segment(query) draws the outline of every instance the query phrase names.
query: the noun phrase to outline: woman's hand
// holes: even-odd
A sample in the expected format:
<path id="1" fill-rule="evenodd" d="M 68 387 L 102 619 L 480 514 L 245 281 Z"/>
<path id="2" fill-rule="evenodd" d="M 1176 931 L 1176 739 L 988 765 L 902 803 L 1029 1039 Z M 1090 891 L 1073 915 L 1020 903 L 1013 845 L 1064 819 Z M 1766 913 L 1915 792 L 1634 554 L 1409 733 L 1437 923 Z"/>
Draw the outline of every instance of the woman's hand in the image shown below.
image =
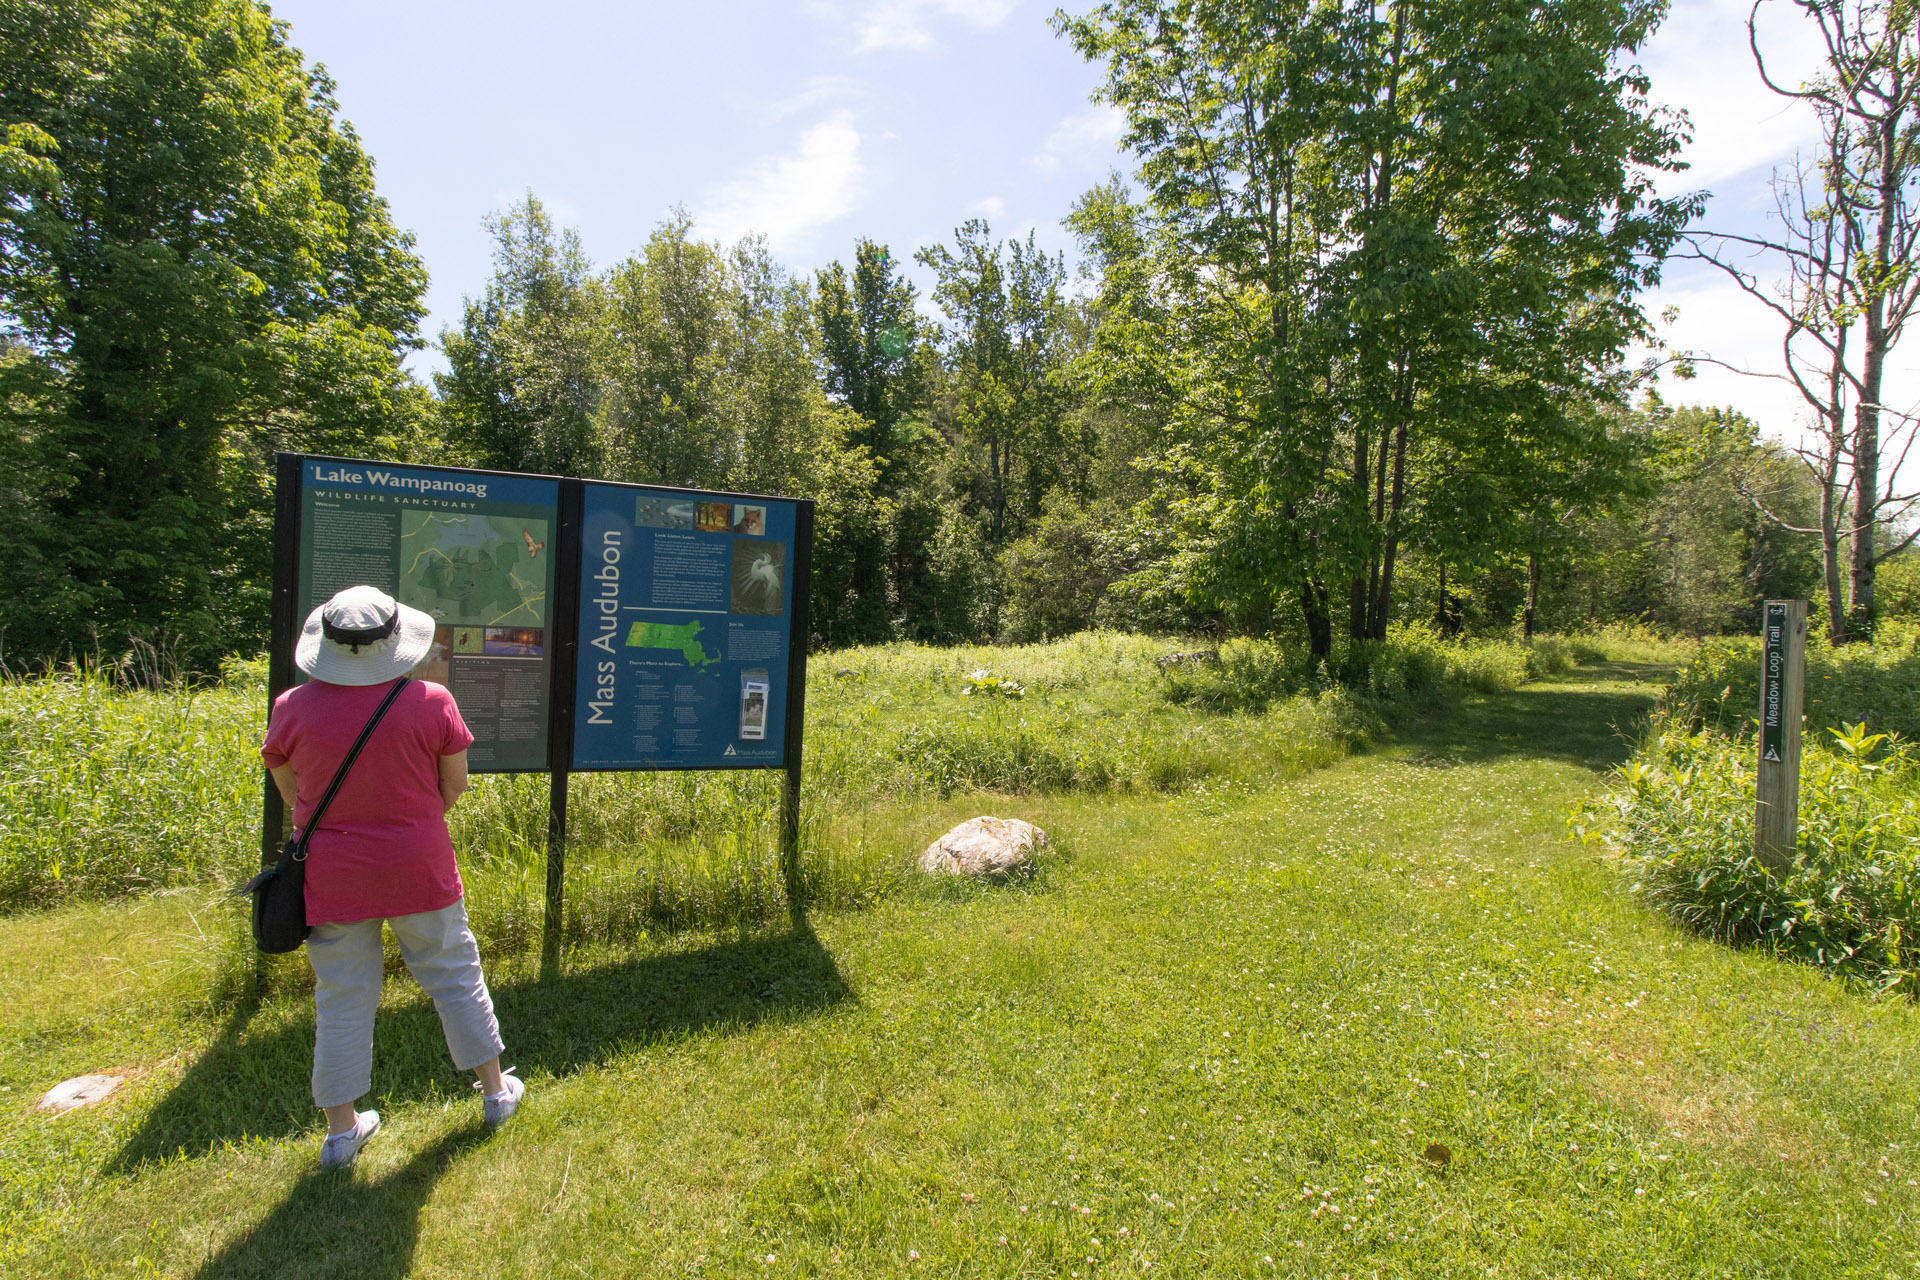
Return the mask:
<path id="1" fill-rule="evenodd" d="M 457 753 L 438 757 L 438 781 L 440 794 L 443 801 L 443 813 L 450 810 L 469 787 L 467 751 L 463 750 Z"/>

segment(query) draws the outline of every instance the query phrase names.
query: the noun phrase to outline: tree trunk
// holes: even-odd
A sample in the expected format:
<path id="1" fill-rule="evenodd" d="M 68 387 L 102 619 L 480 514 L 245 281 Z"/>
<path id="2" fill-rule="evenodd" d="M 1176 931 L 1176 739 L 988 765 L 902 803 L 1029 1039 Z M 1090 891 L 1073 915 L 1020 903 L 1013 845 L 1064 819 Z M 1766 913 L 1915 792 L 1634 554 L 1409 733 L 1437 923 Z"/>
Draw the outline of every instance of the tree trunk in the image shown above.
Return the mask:
<path id="1" fill-rule="evenodd" d="M 1898 177 L 1900 166 L 1892 153 L 1897 144 L 1893 137 L 1883 136 L 1879 220 L 1872 252 L 1872 269 L 1877 287 L 1863 310 L 1864 338 L 1860 400 L 1856 406 L 1853 451 L 1854 508 L 1848 628 L 1853 639 L 1870 639 L 1873 632 L 1875 584 L 1879 548 L 1876 534 L 1879 506 L 1880 406 L 1887 350 L 1885 285 L 1890 279 L 1894 218 L 1900 195 Z M 1889 119 L 1881 124 L 1884 136 L 1895 123 Z"/>
<path id="2" fill-rule="evenodd" d="M 1329 613 L 1326 588 L 1305 575 L 1301 582 L 1301 603 L 1309 640 L 1310 655 L 1317 663 L 1330 660 L 1332 649 L 1332 625 Z"/>
<path id="3" fill-rule="evenodd" d="M 1368 604 L 1371 591 L 1370 577 L 1374 570 L 1374 556 L 1369 552 L 1366 569 L 1354 573 L 1349 585 L 1349 639 L 1355 641 L 1365 640 L 1368 634 Z M 1355 427 L 1351 479 L 1354 497 L 1363 517 L 1370 510 L 1369 485 L 1371 452 L 1366 430 Z"/>
<path id="4" fill-rule="evenodd" d="M 1821 508 L 1821 524 L 1823 577 L 1827 598 L 1829 642 L 1836 647 L 1845 644 L 1848 638 L 1840 569 L 1840 555 L 1834 484 L 1829 477 L 1822 487 Z"/>
<path id="5" fill-rule="evenodd" d="M 1447 568 L 1443 562 L 1439 569 L 1438 602 L 1435 623 L 1445 635 L 1452 637 L 1458 635 L 1459 627 L 1447 588 Z"/>
<path id="6" fill-rule="evenodd" d="M 1377 593 L 1372 604 L 1372 638 L 1384 641 L 1391 614 L 1392 589 L 1397 559 L 1399 519 L 1404 506 L 1405 490 L 1404 478 L 1411 396 L 1410 378 L 1405 369 L 1406 355 L 1402 352 L 1400 413 L 1394 434 L 1391 490 L 1385 497 L 1384 517 L 1385 541 L 1381 559 L 1381 572 Z M 1382 470 L 1384 480 L 1385 448 L 1383 440 Z"/>
<path id="7" fill-rule="evenodd" d="M 1529 641 L 1533 639 L 1538 594 L 1539 574 L 1538 557 L 1537 552 L 1530 552 L 1528 557 L 1526 601 L 1523 612 L 1523 638 Z"/>

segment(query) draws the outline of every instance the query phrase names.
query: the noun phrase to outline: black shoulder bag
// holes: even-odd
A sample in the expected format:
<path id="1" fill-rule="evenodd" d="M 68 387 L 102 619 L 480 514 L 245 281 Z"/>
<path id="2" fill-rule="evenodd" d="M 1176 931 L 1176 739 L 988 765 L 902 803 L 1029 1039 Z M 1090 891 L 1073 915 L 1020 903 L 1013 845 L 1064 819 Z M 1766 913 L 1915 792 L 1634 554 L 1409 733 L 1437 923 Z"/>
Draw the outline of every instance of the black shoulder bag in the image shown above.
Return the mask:
<path id="1" fill-rule="evenodd" d="M 240 892 L 252 894 L 252 933 L 259 951 L 275 955 L 297 950 L 309 934 L 304 897 L 304 869 L 310 838 L 378 723 L 410 680 L 402 676 L 381 702 L 342 761 L 305 827 L 283 845 L 278 861 L 255 876 Z"/>

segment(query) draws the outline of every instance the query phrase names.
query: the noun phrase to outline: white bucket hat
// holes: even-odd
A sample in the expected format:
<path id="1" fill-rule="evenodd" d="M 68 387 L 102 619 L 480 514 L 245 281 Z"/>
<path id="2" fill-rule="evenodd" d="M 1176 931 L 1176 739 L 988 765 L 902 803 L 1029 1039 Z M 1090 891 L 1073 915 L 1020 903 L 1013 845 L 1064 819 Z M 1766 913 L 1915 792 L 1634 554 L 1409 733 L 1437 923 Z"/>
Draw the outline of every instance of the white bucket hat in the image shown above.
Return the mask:
<path id="1" fill-rule="evenodd" d="M 338 685 L 359 686 L 381 684 L 405 674 L 421 661 L 432 645 L 436 622 L 428 613 L 401 604 L 372 586 L 354 586 L 341 590 L 307 616 L 294 656 L 295 666 L 315 679 Z"/>

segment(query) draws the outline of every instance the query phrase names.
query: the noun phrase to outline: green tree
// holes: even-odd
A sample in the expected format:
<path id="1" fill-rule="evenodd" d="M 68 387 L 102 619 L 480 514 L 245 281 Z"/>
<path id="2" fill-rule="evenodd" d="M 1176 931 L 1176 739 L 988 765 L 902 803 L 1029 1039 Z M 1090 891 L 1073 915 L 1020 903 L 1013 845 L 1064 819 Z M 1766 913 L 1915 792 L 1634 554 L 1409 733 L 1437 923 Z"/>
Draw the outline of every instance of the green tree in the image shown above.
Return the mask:
<path id="1" fill-rule="evenodd" d="M 304 62 L 263 6 L 242 0 L 12 1 L 0 4 L 0 320 L 7 333 L 0 371 L 8 460 L 21 468 L 5 489 L 8 554 L 0 559 L 0 605 L 13 655 L 40 658 L 167 631 L 197 660 L 263 639 L 270 549 L 263 533 L 273 449 L 340 451 L 398 447 L 423 410 L 399 363 L 416 345 L 426 273 L 375 191 L 371 161 L 337 113 L 330 80 Z"/>
<path id="2" fill-rule="evenodd" d="M 999 637 L 1014 643 L 1028 643 L 1088 629 L 1101 621 L 1101 606 L 1112 583 L 1122 576 L 1125 542 L 1113 532 L 1125 523 L 1115 512 L 1089 507 L 1057 490 L 1026 536 L 1007 545 L 1000 558 L 1004 599 Z"/>
<path id="3" fill-rule="evenodd" d="M 899 273 L 887 247 L 861 237 L 856 243 L 851 273 L 838 260 L 817 271 L 814 300 L 822 380 L 827 391 L 860 417 L 862 425 L 852 441 L 865 447 L 881 468 L 883 485 L 892 490 L 911 482 L 916 443 L 923 437 L 916 416 L 924 410 L 926 391 L 921 349 L 924 340 L 915 306 L 915 286 Z"/>
<path id="4" fill-rule="evenodd" d="M 692 238 L 690 216 L 683 210 L 655 229 L 644 249 L 613 268 L 607 281 L 611 301 L 606 400 L 601 421 L 611 475 L 636 482 L 726 488 L 740 467 L 743 423 L 740 370 L 743 356 L 742 305 L 728 255 L 718 246 Z"/>
<path id="5" fill-rule="evenodd" d="M 1294 601 L 1316 656 L 1330 653 L 1338 604 L 1354 638 L 1384 635 L 1401 549 L 1470 532 L 1473 544 L 1518 545 L 1529 522 L 1509 505 L 1544 473 L 1575 482 L 1582 458 L 1606 443 L 1575 408 L 1606 388 L 1624 347 L 1645 329 L 1636 298 L 1693 207 L 1652 196 L 1652 170 L 1672 167 L 1680 134 L 1645 104 L 1645 76 L 1615 59 L 1639 46 L 1661 10 L 1648 0 L 1397 4 L 1113 0 L 1080 19 L 1057 14 L 1055 27 L 1107 70 L 1102 96 L 1124 109 L 1147 196 L 1137 207 L 1097 193 L 1078 207 L 1072 222 L 1102 264 L 1105 322 L 1096 339 L 1105 394 L 1159 403 L 1169 428 L 1158 459 L 1173 515 L 1210 568 L 1197 587 L 1254 615 Z"/>
<path id="6" fill-rule="evenodd" d="M 440 335 L 449 371 L 436 375 L 446 439 L 472 465 L 507 470 L 569 475 L 596 474 L 603 463 L 594 425 L 600 398 L 601 344 L 606 334 L 606 294 L 574 229 L 556 230 L 543 205 L 529 192 L 522 201 L 486 222 L 494 241 L 494 272 L 479 299 L 465 299 L 461 327 Z"/>
<path id="7" fill-rule="evenodd" d="M 820 373 L 826 391 L 856 417 L 851 440 L 871 453 L 877 469 L 877 490 L 885 499 L 888 522 L 851 562 L 841 589 L 855 603 L 838 635 L 844 641 L 878 641 L 892 637 L 908 616 L 919 613 L 921 595 L 931 580 L 930 556 L 941 518 L 945 482 L 936 469 L 942 438 L 927 424 L 931 353 L 915 306 L 915 287 L 900 272 L 887 247 L 862 237 L 856 243 L 851 272 L 837 261 L 816 272 L 814 301 Z"/>
<path id="8" fill-rule="evenodd" d="M 1089 449 L 1073 418 L 1066 368 L 1071 360 L 1064 257 L 1038 251 L 1032 237 L 995 244 L 986 221 L 971 218 L 957 230 L 955 245 L 924 248 L 916 257 L 938 274 L 935 296 L 948 320 L 941 333 L 943 383 L 938 392 L 938 412 L 951 433 L 953 485 L 995 549 L 1022 532 L 1053 489 L 1082 480 Z"/>
<path id="9" fill-rule="evenodd" d="M 828 648 L 886 640 L 895 634 L 886 565 L 898 516 L 893 499 L 884 493 L 878 466 L 864 447 L 854 442 L 866 422 L 843 405 L 830 402 L 817 392 L 813 412 L 816 426 L 804 457 L 804 472 L 791 489 L 817 500 L 810 619 L 814 641 Z"/>
<path id="10" fill-rule="evenodd" d="M 1628 419 L 1628 429 L 1643 440 L 1651 463 L 1650 485 L 1639 498 L 1610 511 L 1568 521 L 1568 536 L 1576 548 L 1554 589 L 1558 624 L 1625 619 L 1649 622 L 1665 630 L 1701 635 L 1757 629 L 1763 599 L 1806 596 L 1819 584 L 1821 571 L 1820 544 L 1814 536 L 1792 533 L 1761 513 L 1754 499 L 1777 512 L 1812 518 L 1819 511 L 1819 489 L 1796 459 L 1779 446 L 1761 440 L 1755 423 L 1732 410 L 1689 406 L 1673 408 L 1650 396 Z"/>

